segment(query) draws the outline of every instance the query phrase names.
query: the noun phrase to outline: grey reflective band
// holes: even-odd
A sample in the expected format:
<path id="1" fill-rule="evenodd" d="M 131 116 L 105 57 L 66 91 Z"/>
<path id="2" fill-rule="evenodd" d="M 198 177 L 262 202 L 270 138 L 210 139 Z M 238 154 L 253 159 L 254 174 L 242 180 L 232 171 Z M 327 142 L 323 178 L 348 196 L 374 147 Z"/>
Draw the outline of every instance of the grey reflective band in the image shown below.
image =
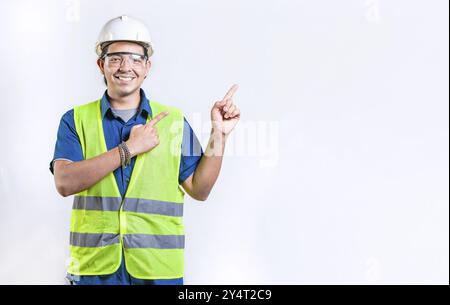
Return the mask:
<path id="1" fill-rule="evenodd" d="M 84 233 L 70 232 L 70 245 L 74 246 L 83 247 L 101 247 L 120 243 L 120 234 L 102 233 Z"/>
<path id="2" fill-rule="evenodd" d="M 156 214 L 179 217 L 183 216 L 183 204 L 181 203 L 167 202 L 163 201 L 153 200 L 134 198 L 126 198 L 123 207 L 123 211 L 143 213 Z"/>
<path id="3" fill-rule="evenodd" d="M 171 249 L 183 249 L 185 244 L 185 235 L 159 235 L 137 234 L 125 234 L 123 236 L 124 248 L 148 248 Z"/>
<path id="4" fill-rule="evenodd" d="M 117 197 L 111 197 L 89 196 L 74 196 L 73 209 L 80 210 L 86 210 L 109 211 L 119 211 L 121 203 L 121 198 Z"/>

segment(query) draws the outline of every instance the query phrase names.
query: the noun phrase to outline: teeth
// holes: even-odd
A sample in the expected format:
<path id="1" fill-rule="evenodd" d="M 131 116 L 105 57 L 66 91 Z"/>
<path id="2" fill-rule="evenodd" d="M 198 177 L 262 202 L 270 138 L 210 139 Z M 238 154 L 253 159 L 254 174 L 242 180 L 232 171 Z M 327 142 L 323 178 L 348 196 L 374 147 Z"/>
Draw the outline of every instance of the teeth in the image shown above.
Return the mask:
<path id="1" fill-rule="evenodd" d="M 123 77 L 119 76 L 118 78 L 121 80 L 131 81 L 133 78 L 131 77 Z"/>

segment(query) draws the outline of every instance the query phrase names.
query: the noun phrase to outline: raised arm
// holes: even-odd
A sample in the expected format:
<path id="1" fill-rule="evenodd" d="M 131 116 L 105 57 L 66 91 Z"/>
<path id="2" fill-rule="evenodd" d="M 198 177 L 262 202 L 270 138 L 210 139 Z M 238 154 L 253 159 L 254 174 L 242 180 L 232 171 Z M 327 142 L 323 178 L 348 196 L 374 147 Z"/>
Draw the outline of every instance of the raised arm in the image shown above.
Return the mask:
<path id="1" fill-rule="evenodd" d="M 226 94 L 222 100 L 215 103 L 211 111 L 212 128 L 209 142 L 204 154 L 201 159 L 199 164 L 194 173 L 184 181 L 182 185 L 185 191 L 192 197 L 197 200 L 203 201 L 207 199 L 219 175 L 222 163 L 225 146 L 228 136 L 240 119 L 240 110 L 234 104 L 232 99 L 234 94 L 239 87 L 235 84 Z"/>

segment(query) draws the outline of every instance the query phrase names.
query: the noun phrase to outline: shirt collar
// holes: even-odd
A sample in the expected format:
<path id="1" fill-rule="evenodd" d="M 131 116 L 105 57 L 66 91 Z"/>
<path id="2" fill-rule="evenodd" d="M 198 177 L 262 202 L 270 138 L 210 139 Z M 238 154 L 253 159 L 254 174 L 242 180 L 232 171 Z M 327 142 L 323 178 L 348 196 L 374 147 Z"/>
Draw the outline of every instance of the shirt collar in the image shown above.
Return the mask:
<path id="1" fill-rule="evenodd" d="M 150 106 L 149 101 L 147 98 L 143 89 L 140 89 L 140 103 L 138 111 L 139 114 L 143 112 L 144 110 L 151 118 L 152 116 L 152 110 Z M 109 98 L 107 92 L 107 90 L 105 90 L 104 94 L 101 99 L 101 110 L 102 118 L 104 118 L 105 114 L 112 109 L 109 102 Z"/>

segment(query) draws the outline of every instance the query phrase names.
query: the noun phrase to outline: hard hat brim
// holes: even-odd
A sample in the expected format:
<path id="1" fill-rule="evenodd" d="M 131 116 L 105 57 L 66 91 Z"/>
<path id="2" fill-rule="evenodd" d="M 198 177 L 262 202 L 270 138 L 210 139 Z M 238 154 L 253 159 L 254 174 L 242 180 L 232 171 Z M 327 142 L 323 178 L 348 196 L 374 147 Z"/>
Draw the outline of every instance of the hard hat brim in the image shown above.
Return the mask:
<path id="1" fill-rule="evenodd" d="M 140 45 L 145 48 L 146 48 L 148 56 L 149 57 L 151 57 L 152 56 L 154 52 L 152 46 L 152 45 L 147 42 L 142 41 L 126 40 L 113 40 L 109 41 L 106 41 L 99 43 L 96 44 L 96 52 L 98 57 L 100 57 L 104 48 L 116 42 L 126 42 L 135 43 Z"/>

